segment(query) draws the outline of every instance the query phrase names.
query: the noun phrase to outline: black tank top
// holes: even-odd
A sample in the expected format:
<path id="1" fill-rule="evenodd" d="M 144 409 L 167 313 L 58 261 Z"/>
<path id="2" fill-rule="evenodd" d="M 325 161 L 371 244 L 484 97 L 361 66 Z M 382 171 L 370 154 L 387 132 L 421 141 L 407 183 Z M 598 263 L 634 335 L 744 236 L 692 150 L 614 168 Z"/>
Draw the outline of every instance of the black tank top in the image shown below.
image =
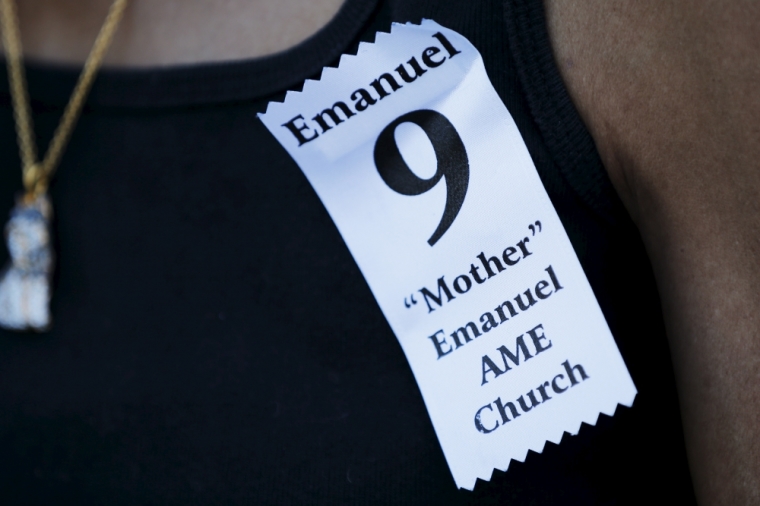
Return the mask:
<path id="1" fill-rule="evenodd" d="M 348 0 L 336 18 L 315 36 L 289 51 L 257 60 L 154 70 L 105 70 L 99 75 L 51 189 L 55 210 L 56 273 L 52 333 L 24 335 L 0 331 L 0 503 L 5 504 L 495 504 L 637 504 L 654 498 L 686 504 L 694 501 L 685 457 L 676 392 L 654 279 L 639 236 L 611 187 L 592 140 L 572 104 L 555 66 L 539 0 L 387 0 Z M 300 170 L 255 116 L 310 77 L 394 22 L 417 22 L 427 17 L 466 36 L 481 52 L 492 83 L 515 120 L 590 281 L 639 392 L 632 409 L 619 407 L 614 417 L 600 416 L 598 423 L 543 449 L 469 492 L 456 489 L 404 355 L 337 230 Z M 46 147 L 79 71 L 31 64 L 28 75 L 39 144 Z M 20 170 L 7 85 L 0 96 L 0 210 L 9 210 L 20 187 Z"/>

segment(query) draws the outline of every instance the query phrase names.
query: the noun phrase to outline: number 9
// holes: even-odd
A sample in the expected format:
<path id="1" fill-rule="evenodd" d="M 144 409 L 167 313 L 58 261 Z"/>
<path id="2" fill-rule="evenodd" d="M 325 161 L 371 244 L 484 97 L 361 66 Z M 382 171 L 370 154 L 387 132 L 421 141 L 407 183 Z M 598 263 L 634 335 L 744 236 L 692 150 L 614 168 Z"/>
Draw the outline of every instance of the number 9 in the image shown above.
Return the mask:
<path id="1" fill-rule="evenodd" d="M 436 229 L 428 240 L 429 245 L 433 246 L 451 226 L 461 208 L 467 191 L 469 180 L 469 162 L 463 141 L 451 122 L 444 115 L 432 110 L 416 110 L 401 116 L 385 127 L 378 137 L 374 150 L 374 161 L 380 176 L 391 189 L 403 195 L 414 196 L 422 194 L 430 190 L 445 176 L 447 193 L 446 202 L 442 218 Z M 437 171 L 430 179 L 422 179 L 413 173 L 402 157 L 395 140 L 395 131 L 398 126 L 406 121 L 420 126 L 430 140 L 437 160 Z"/>

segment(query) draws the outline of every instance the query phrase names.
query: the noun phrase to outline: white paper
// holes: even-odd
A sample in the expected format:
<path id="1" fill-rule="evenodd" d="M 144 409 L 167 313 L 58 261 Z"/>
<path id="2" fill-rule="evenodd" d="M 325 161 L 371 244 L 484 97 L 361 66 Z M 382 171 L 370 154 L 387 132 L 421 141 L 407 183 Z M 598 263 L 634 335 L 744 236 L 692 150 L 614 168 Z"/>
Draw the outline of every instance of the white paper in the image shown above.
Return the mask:
<path id="1" fill-rule="evenodd" d="M 595 424 L 600 413 L 612 415 L 618 403 L 631 406 L 636 390 L 563 227 L 545 191 L 515 123 L 488 80 L 480 54 L 464 37 L 427 19 L 420 25 L 394 24 L 391 33 L 378 33 L 374 44 L 361 43 L 357 55 L 343 55 L 338 68 L 325 68 L 319 81 L 307 80 L 301 92 L 288 92 L 284 103 L 271 103 L 261 120 L 299 165 L 333 218 L 401 345 L 412 368 L 457 486 L 472 490 L 477 478 L 489 480 L 494 469 L 506 470 L 512 458 L 523 462 L 528 450 L 541 452 L 546 441 L 559 442 L 564 432 L 576 434 L 582 422 Z M 448 206 L 449 227 L 439 227 Z"/>

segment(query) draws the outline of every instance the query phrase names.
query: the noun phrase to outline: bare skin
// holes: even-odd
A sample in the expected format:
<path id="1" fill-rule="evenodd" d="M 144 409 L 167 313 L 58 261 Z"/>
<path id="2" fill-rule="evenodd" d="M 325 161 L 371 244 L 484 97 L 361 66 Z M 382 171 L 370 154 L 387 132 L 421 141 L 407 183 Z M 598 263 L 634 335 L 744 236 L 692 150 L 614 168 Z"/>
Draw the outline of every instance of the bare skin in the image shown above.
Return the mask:
<path id="1" fill-rule="evenodd" d="M 659 285 L 678 384 L 689 460 L 699 502 L 704 505 L 760 503 L 760 317 L 755 313 L 760 304 L 760 158 L 760 4 L 749 0 L 637 0 L 544 0 L 556 59 L 572 97 L 593 136 L 616 189 L 638 225 L 652 261 Z M 276 53 L 305 39 L 333 18 L 343 0 L 218 0 L 214 1 L 132 0 L 105 64 L 113 66 L 159 66 L 248 58 Z M 111 0 L 18 0 L 26 55 L 42 61 L 81 63 L 86 56 Z"/>
<path id="2" fill-rule="evenodd" d="M 760 316 L 760 168 L 760 4 L 751 1 L 617 0 L 545 0 L 555 56 L 573 99 L 592 134 L 615 187 L 637 223 L 653 264 L 661 296 L 676 374 L 690 466 L 700 504 L 760 505 Z"/>
<path id="3" fill-rule="evenodd" d="M 104 62 L 106 66 L 136 67 L 145 66 L 160 66 L 252 58 L 277 53 L 307 39 L 330 21 L 343 4 L 343 0 L 324 0 L 314 1 L 292 0 L 131 0 Z M 17 0 L 25 57 L 41 61 L 78 64 L 84 61 L 101 26 L 112 0 Z"/>

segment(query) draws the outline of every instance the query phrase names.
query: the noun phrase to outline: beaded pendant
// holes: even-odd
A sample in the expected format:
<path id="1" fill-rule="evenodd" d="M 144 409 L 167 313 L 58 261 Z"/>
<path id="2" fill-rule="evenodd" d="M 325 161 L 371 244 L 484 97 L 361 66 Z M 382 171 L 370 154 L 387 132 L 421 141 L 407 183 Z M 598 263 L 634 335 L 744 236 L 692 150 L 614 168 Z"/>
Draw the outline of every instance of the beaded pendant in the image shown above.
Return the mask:
<path id="1" fill-rule="evenodd" d="M 11 217 L 5 228 L 6 243 L 10 257 L 10 262 L 0 275 L 0 327 L 17 331 L 45 331 L 51 327 L 50 305 L 51 289 L 50 285 L 54 258 L 51 242 L 50 229 L 52 208 L 47 195 L 41 195 L 28 202 L 22 197 L 11 212 Z"/>

